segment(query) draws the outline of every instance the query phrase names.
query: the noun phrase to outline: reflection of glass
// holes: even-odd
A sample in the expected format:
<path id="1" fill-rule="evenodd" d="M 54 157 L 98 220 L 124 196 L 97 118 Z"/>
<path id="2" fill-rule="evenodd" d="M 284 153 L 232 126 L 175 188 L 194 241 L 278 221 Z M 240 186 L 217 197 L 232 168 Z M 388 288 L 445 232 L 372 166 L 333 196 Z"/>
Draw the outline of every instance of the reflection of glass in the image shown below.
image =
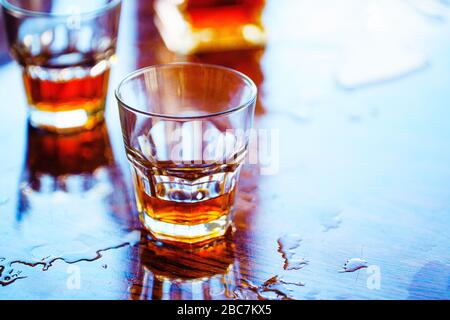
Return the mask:
<path id="1" fill-rule="evenodd" d="M 130 230 L 135 227 L 134 216 L 130 215 L 130 199 L 119 168 L 115 164 L 105 123 L 101 123 L 92 129 L 72 134 L 56 134 L 28 125 L 28 143 L 26 151 L 26 158 L 19 185 L 18 204 L 16 215 L 4 214 L 0 220 L 0 284 L 7 285 L 24 277 L 30 277 L 38 274 L 22 265 L 41 267 L 48 270 L 57 259 L 71 264 L 80 261 L 92 261 L 100 258 L 104 251 L 139 242 L 140 232 Z"/>
<path id="2" fill-rule="evenodd" d="M 265 4 L 265 0 L 183 0 L 179 1 L 171 0 L 157 0 L 155 4 L 156 18 L 156 24 L 168 48 L 173 51 L 185 54 L 202 51 L 212 51 L 260 46 L 265 43 L 265 34 L 261 19 L 262 12 Z"/>
<path id="3" fill-rule="evenodd" d="M 203 300 L 208 299 L 224 299 L 233 297 L 233 293 L 240 279 L 238 262 L 235 258 L 235 247 L 231 233 L 219 241 L 211 243 L 207 246 L 196 248 L 185 246 L 172 246 L 153 241 L 147 241 L 145 233 L 140 243 L 147 243 L 140 246 L 140 269 L 137 282 L 132 286 L 130 294 L 132 299 L 176 300 L 185 299 Z"/>
<path id="4" fill-rule="evenodd" d="M 42 0 L 38 1 L 16 0 L 2 0 L 5 18 L 6 27 L 11 53 L 23 68 L 23 79 L 30 109 L 30 120 L 32 125 L 57 131 L 83 127 L 91 127 L 103 118 L 110 66 L 110 59 L 115 53 L 121 0 Z"/>
<path id="5" fill-rule="evenodd" d="M 119 170 L 115 165 L 105 124 L 102 123 L 92 129 L 73 134 L 55 134 L 29 125 L 26 163 L 23 171 L 19 188 L 19 204 L 16 220 L 21 232 L 10 232 L 11 239 L 6 239 L 4 243 L 15 243 L 14 252 L 1 252 L 6 258 L 31 263 L 39 263 L 48 268 L 55 259 L 61 259 L 70 262 L 86 259 L 96 259 L 97 251 L 114 247 L 130 241 L 126 238 L 133 223 L 128 210 L 129 198 Z M 2 229 L 12 227 L 6 223 L 2 223 Z M 18 243 L 16 238 L 23 238 Z"/>
<path id="6" fill-rule="evenodd" d="M 101 180 L 106 178 L 103 171 L 112 164 L 113 159 L 105 124 L 98 126 L 92 130 L 84 131 L 77 134 L 64 135 L 47 132 L 29 125 L 28 132 L 28 144 L 26 168 L 22 177 L 21 191 L 22 199 L 20 214 L 26 213 L 28 207 L 51 202 L 52 195 L 61 198 L 77 195 L 86 197 L 91 193 L 96 193 L 98 188 L 106 191 L 104 187 L 99 187 Z"/>
<path id="7" fill-rule="evenodd" d="M 49 200 L 52 194 L 56 197 L 64 197 L 64 195 L 77 194 L 88 198 L 91 192 L 95 192 L 99 182 L 104 178 L 104 169 L 113 164 L 113 159 L 105 124 L 98 126 L 93 129 L 75 134 L 61 135 L 42 130 L 29 125 L 28 132 L 28 143 L 26 169 L 23 174 L 21 187 L 22 200 L 20 214 L 27 212 L 26 207 L 37 205 L 41 202 L 39 198 L 43 197 Z"/>
<path id="8" fill-rule="evenodd" d="M 250 131 L 252 126 L 257 90 L 253 82 L 242 74 L 227 68 L 209 65 L 182 63 L 147 68 L 132 74 L 123 81 L 117 90 L 123 133 L 127 154 L 133 171 L 138 209 L 143 223 L 156 238 L 191 243 L 204 241 L 224 235 L 232 220 L 236 190 L 240 169 L 247 153 Z"/>

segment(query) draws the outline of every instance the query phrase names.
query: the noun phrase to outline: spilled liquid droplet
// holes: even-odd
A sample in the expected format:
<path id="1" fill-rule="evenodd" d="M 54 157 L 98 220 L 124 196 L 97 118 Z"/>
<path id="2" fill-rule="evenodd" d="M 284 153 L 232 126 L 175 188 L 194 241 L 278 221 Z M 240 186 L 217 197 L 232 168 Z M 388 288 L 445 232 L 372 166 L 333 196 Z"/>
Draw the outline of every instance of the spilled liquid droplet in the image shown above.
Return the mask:
<path id="1" fill-rule="evenodd" d="M 278 243 L 281 249 L 285 251 L 288 251 L 293 250 L 299 247 L 302 240 L 302 238 L 297 234 L 288 234 L 278 239 Z"/>
<path id="2" fill-rule="evenodd" d="M 340 214 L 336 214 L 336 215 L 325 218 L 322 222 L 323 232 L 329 232 L 330 230 L 337 229 L 339 228 L 342 222 L 342 218 L 338 215 Z"/>
<path id="3" fill-rule="evenodd" d="M 263 286 L 269 286 L 278 282 L 279 280 L 279 276 L 275 276 L 269 279 L 264 282 Z"/>
<path id="4" fill-rule="evenodd" d="M 284 283 L 281 282 L 279 276 L 274 276 L 263 283 L 262 285 L 258 286 L 254 284 L 249 280 L 241 279 L 241 283 L 233 292 L 233 299 L 256 300 L 291 300 L 292 298 L 289 293 L 285 293 L 290 290 L 286 288 Z"/>
<path id="5" fill-rule="evenodd" d="M 276 275 L 264 281 L 262 285 L 256 285 L 249 281 L 250 280 L 241 279 L 240 285 L 233 291 L 233 297 L 236 299 L 247 299 L 270 300 L 288 300 L 292 299 L 291 292 L 293 291 L 291 286 L 301 287 L 305 284 L 301 282 L 292 282 L 284 280 L 282 276 Z M 277 240 L 278 246 L 278 252 L 280 252 L 285 262 L 283 268 L 285 270 L 297 270 L 302 268 L 308 263 L 304 258 L 296 258 L 295 249 L 299 248 L 302 238 L 297 234 L 288 234 L 281 237 Z"/>
<path id="6" fill-rule="evenodd" d="M 252 289 L 247 287 L 247 285 L 241 285 L 234 289 L 230 297 L 234 300 L 259 300 L 259 294 L 254 292 L 256 291 Z"/>
<path id="7" fill-rule="evenodd" d="M 288 234 L 278 239 L 277 243 L 279 247 L 278 250 L 281 254 L 284 260 L 283 270 L 298 270 L 304 267 L 309 262 L 302 258 L 296 258 L 296 254 L 294 250 L 298 248 L 302 240 L 298 234 Z"/>
<path id="8" fill-rule="evenodd" d="M 107 246 L 104 241 L 105 247 L 102 249 L 95 249 L 94 244 L 88 247 L 84 247 L 83 250 L 76 250 L 81 247 L 72 244 L 62 243 L 60 248 L 57 244 L 47 245 L 37 245 L 30 248 L 23 248 L 15 253 L 20 259 L 17 258 L 12 260 L 5 258 L 0 258 L 0 284 L 4 286 L 12 284 L 17 280 L 26 278 L 26 276 L 22 276 L 22 270 L 18 269 L 22 266 L 35 267 L 40 266 L 44 272 L 52 267 L 55 262 L 60 260 L 66 263 L 71 264 L 82 262 L 92 262 L 101 258 L 106 251 L 117 249 L 127 246 L 133 246 L 139 243 L 141 232 L 136 230 L 126 234 L 119 239 L 111 240 L 119 244 Z M 69 249 L 63 250 L 62 248 L 65 244 Z M 44 255 L 44 252 L 51 252 L 51 255 Z M 42 258 L 36 258 L 41 254 Z"/>
<path id="9" fill-rule="evenodd" d="M 115 162 L 106 126 L 102 124 L 90 130 L 63 136 L 47 133 L 28 126 L 27 158 L 21 172 L 17 195 L 10 199 L 16 201 L 13 206 L 4 206 L 10 209 L 0 218 L 0 255 L 3 259 L 0 263 L 0 276 L 4 285 L 11 284 L 14 279 L 21 279 L 27 276 L 39 276 L 41 269 L 45 271 L 52 267 L 53 263 L 58 260 L 71 264 L 83 261 L 93 261 L 101 258 L 103 252 L 140 242 L 140 232 L 129 232 L 137 227 L 137 217 L 130 214 L 131 198 L 125 183 L 121 168 Z"/>
<path id="10" fill-rule="evenodd" d="M 290 285 L 299 286 L 305 286 L 305 284 L 301 282 L 293 282 L 285 281 L 283 278 L 283 277 L 277 275 L 271 278 L 264 282 L 263 286 L 265 287 L 269 287 L 278 284 Z"/>
<path id="11" fill-rule="evenodd" d="M 306 266 L 308 263 L 308 261 L 302 258 L 298 259 L 296 258 L 294 259 L 290 259 L 287 263 L 287 265 L 285 262 L 284 269 L 287 270 L 299 270 Z"/>
<path id="12" fill-rule="evenodd" d="M 343 267 L 339 272 L 343 273 L 348 272 L 354 272 L 363 268 L 367 268 L 368 266 L 367 260 L 366 262 L 365 260 L 358 258 L 354 258 L 347 260 Z"/>
<path id="13" fill-rule="evenodd" d="M 11 269 L 7 269 L 3 266 L 0 266 L 0 286 L 6 286 L 11 284 L 20 279 L 23 279 L 27 277 L 20 275 L 23 273 L 20 271 L 15 271 Z"/>
<path id="14" fill-rule="evenodd" d="M 289 234 L 279 238 L 277 242 L 279 247 L 278 252 L 280 252 L 285 260 L 288 260 L 292 258 L 294 254 L 293 250 L 299 247 L 302 240 L 300 236 L 297 234 Z"/>

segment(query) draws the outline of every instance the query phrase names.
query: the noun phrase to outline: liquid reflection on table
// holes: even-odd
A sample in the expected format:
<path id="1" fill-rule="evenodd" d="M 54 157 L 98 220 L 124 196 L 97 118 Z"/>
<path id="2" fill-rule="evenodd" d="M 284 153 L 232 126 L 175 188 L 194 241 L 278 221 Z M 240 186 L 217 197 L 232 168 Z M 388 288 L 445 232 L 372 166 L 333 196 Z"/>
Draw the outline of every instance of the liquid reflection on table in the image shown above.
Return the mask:
<path id="1" fill-rule="evenodd" d="M 140 262 L 140 270 L 136 282 L 132 288 L 130 298 L 135 299 L 154 299 L 158 300 L 177 299 L 205 299 L 229 297 L 239 278 L 239 263 L 235 258 L 235 245 L 229 234 L 225 239 L 201 248 L 183 248 L 167 245 L 148 239 L 145 232 L 142 237 L 142 243 L 139 248 Z"/>
<path id="2" fill-rule="evenodd" d="M 77 134 L 59 135 L 35 128 L 28 123 L 28 140 L 25 165 L 21 176 L 18 212 L 17 220 L 22 221 L 26 215 L 38 215 L 45 208 L 52 205 L 57 205 L 56 210 L 64 212 L 64 203 L 73 206 L 72 197 L 88 198 L 97 197 L 101 199 L 104 194 L 103 190 L 108 194 L 108 189 L 105 185 L 112 185 L 108 171 L 112 167 L 113 158 L 105 123 L 91 130 Z M 75 213 L 73 219 L 78 218 Z M 33 210 L 38 213 L 33 214 Z"/>
<path id="3" fill-rule="evenodd" d="M 25 162 L 20 178 L 17 211 L 15 220 L 4 219 L 0 226 L 2 233 L 7 235 L 2 244 L 2 255 L 6 260 L 0 262 L 5 269 L 1 272 L 0 283 L 6 285 L 29 276 L 25 266 L 48 270 L 58 259 L 68 263 L 97 260 L 103 251 L 126 245 L 130 240 L 127 236 L 133 228 L 134 217 L 130 215 L 129 196 L 119 169 L 115 164 L 105 122 L 90 130 L 73 134 L 59 135 L 35 128 L 28 124 L 27 143 Z"/>
<path id="4" fill-rule="evenodd" d="M 34 205 L 45 205 L 45 200 L 51 200 L 51 195 L 67 196 L 79 196 L 86 199 L 91 198 L 101 200 L 103 195 L 110 196 L 113 184 L 117 184 L 124 190 L 124 183 L 121 179 L 120 172 L 115 164 L 105 122 L 90 130 L 72 134 L 59 135 L 35 128 L 28 124 L 28 140 L 25 165 L 21 176 L 19 212 L 20 215 L 34 209 Z M 123 203 L 127 199 L 117 197 L 118 203 Z M 68 203 L 74 204 L 69 200 Z M 41 210 L 36 208 L 38 212 Z"/>
<path id="5" fill-rule="evenodd" d="M 0 235 L 0 257 L 34 260 L 32 254 L 17 244 L 37 245 L 28 239 L 66 240 L 57 247 L 65 253 L 76 251 L 93 258 L 85 244 L 73 240 L 78 233 L 98 250 L 126 242 L 135 244 L 101 252 L 101 259 L 68 264 L 58 260 L 46 271 L 17 264 L 27 277 L 0 288 L 0 298 L 103 298 L 152 299 L 225 297 L 223 279 L 229 276 L 227 297 L 270 299 L 449 299 L 449 265 L 449 164 L 450 160 L 448 117 L 450 49 L 448 35 L 450 18 L 441 10 L 430 17 L 404 1 L 380 1 L 369 8 L 359 0 L 334 5 L 329 2 L 268 1 L 265 15 L 270 37 L 266 49 L 241 52 L 207 53 L 189 57 L 172 54 L 165 48 L 153 23 L 152 1 L 126 1 L 124 6 L 117 62 L 112 70 L 110 93 L 125 74 L 139 67 L 174 61 L 198 61 L 222 64 L 246 72 L 259 84 L 261 104 L 255 123 L 256 128 L 274 128 L 280 131 L 279 173 L 262 177 L 258 168 L 247 167 L 241 176 L 235 232 L 217 251 L 224 252 L 223 259 L 200 254 L 202 250 L 184 251 L 178 264 L 174 249 L 157 246 L 139 232 L 128 235 L 137 225 L 134 220 L 135 208 L 114 97 L 110 94 L 107 120 L 114 162 L 102 161 L 101 167 L 120 171 L 111 175 L 113 194 L 93 207 L 72 203 L 69 217 L 80 216 L 79 223 L 67 223 L 62 232 L 47 220 L 54 206 L 48 205 L 33 206 L 29 209 L 17 183 L 36 180 L 25 163 L 26 127 L 25 104 L 19 69 L 12 64 L 0 66 L 1 98 L 6 102 L 0 109 L 0 136 L 4 153 L 0 165 Z M 73 290 L 67 288 L 68 266 L 81 268 L 81 288 Z M 424 49 L 426 68 L 421 54 L 410 56 L 388 51 L 405 44 L 403 37 L 415 48 Z M 347 259 L 364 259 L 369 267 L 352 272 L 342 272 Z M 361 7 L 373 13 L 372 25 L 365 25 L 351 12 Z M 376 49 L 387 50 L 388 64 L 380 63 Z M 399 75 L 387 67 L 397 66 L 399 60 L 408 73 Z M 379 41 L 370 55 L 367 39 Z M 42 259 L 46 254 L 44 247 L 33 252 Z M 50 168 L 50 175 L 70 171 Z M 380 287 L 372 286 L 378 271 Z M 388 27 L 389 33 L 371 35 Z M 190 263 L 191 256 L 204 263 Z M 360 77 L 368 68 L 369 78 Z M 187 265 L 193 269 L 187 272 L 181 267 Z M 355 61 L 366 54 L 370 58 Z M 280 242 L 291 248 L 285 251 Z M 46 235 L 57 230 L 53 237 Z"/>

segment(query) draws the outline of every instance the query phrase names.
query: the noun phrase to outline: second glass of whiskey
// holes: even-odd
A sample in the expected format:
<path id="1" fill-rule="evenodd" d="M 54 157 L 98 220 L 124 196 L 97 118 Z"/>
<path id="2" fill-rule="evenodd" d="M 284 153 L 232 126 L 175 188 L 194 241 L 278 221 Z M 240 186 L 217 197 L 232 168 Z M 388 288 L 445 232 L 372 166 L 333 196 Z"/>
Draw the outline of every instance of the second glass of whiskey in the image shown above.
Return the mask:
<path id="1" fill-rule="evenodd" d="M 246 157 L 254 115 L 257 90 L 253 81 L 239 72 L 223 67 L 211 65 L 191 63 L 176 63 L 145 68 L 133 73 L 123 80 L 116 92 L 119 105 L 121 123 L 127 156 L 130 163 L 134 180 L 136 200 L 141 222 L 156 239 L 175 242 L 194 243 L 207 241 L 224 235 L 232 222 L 236 192 L 241 167 Z"/>
<path id="2" fill-rule="evenodd" d="M 121 0 L 1 0 L 11 54 L 22 67 L 24 84 L 29 107 L 29 119 L 32 126 L 58 132 L 92 128 L 103 119 L 110 69 L 110 62 L 115 53 L 121 4 Z"/>
<path id="3" fill-rule="evenodd" d="M 166 45 L 170 50 L 182 54 L 188 54 L 206 51 L 217 51 L 249 48 L 263 46 L 267 40 L 261 18 L 265 4 L 265 0 L 155 0 L 155 22 Z"/>

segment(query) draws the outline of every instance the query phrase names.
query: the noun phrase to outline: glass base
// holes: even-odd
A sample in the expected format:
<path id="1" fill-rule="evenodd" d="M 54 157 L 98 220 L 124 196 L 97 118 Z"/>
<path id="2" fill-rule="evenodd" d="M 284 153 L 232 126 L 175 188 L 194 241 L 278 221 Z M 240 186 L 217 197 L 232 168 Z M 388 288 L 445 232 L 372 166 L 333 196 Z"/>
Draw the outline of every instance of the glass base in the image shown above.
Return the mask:
<path id="1" fill-rule="evenodd" d="M 154 238 L 161 241 L 178 242 L 192 244 L 197 243 L 201 243 L 224 236 L 232 223 L 232 214 L 225 215 L 216 220 L 207 223 L 195 225 L 189 225 L 173 224 L 164 222 L 154 219 L 144 212 L 140 215 L 142 223 Z"/>
<path id="2" fill-rule="evenodd" d="M 94 112 L 89 112 L 81 108 L 68 111 L 52 112 L 40 110 L 30 105 L 29 114 L 29 118 L 30 124 L 34 127 L 54 132 L 67 132 L 90 129 L 99 123 L 104 120 L 104 107 L 101 108 Z"/>

